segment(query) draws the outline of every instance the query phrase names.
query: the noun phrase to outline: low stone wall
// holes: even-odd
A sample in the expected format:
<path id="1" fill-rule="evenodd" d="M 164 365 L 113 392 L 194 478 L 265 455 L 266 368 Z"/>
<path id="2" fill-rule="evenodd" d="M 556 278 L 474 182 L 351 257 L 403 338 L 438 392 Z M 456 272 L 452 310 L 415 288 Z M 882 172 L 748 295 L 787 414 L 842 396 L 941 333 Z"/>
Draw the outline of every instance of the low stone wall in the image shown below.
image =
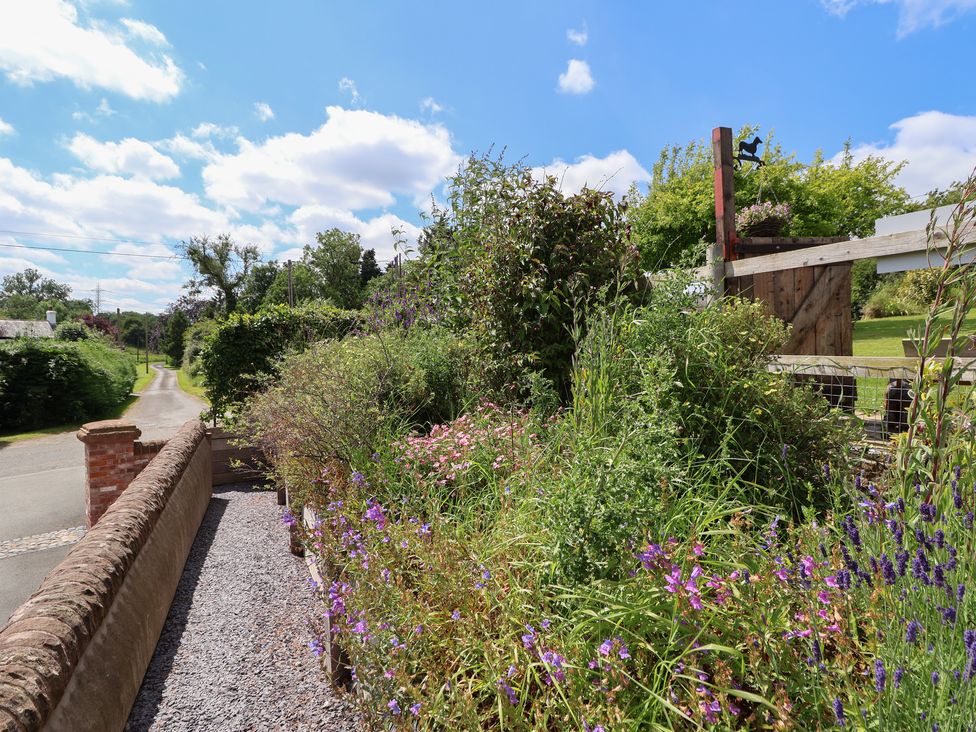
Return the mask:
<path id="1" fill-rule="evenodd" d="M 100 520 L 45 579 L 38 590 L 14 613 L 0 635 L 0 730 L 12 732 L 25 730 L 106 731 L 123 729 L 156 645 L 191 546 L 212 494 L 211 452 L 202 422 L 188 421 L 105 512 Z"/>

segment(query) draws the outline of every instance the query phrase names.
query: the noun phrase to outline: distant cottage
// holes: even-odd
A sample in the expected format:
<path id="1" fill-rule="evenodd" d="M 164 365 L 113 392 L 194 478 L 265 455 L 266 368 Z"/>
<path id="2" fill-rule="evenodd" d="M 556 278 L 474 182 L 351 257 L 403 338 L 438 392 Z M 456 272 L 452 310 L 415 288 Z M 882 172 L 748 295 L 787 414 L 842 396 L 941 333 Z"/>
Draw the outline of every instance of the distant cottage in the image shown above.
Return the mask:
<path id="1" fill-rule="evenodd" d="M 54 327 L 56 323 L 56 316 L 54 311 L 48 311 L 46 320 L 37 321 L 31 320 L 10 320 L 0 319 L 0 340 L 12 339 L 21 337 L 52 338 L 54 334 Z"/>

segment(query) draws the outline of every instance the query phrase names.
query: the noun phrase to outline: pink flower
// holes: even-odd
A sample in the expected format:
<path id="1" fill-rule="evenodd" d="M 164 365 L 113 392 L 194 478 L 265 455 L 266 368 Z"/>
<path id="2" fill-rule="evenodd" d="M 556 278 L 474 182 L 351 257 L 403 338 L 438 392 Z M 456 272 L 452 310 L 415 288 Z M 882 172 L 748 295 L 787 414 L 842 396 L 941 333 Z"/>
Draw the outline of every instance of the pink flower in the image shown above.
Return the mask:
<path id="1" fill-rule="evenodd" d="M 824 581 L 827 586 L 833 588 L 838 588 L 839 586 L 835 575 L 825 576 Z"/>

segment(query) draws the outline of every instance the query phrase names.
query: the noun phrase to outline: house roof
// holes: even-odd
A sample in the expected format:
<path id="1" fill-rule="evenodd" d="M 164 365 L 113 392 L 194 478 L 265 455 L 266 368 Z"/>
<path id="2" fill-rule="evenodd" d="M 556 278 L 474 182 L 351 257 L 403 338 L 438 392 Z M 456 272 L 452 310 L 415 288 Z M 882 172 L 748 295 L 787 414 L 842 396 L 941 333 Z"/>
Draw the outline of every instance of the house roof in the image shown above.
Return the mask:
<path id="1" fill-rule="evenodd" d="M 53 337 L 54 333 L 50 323 L 45 320 L 38 321 L 20 320 L 8 320 L 0 319 L 0 339 L 10 339 L 20 337 L 28 337 L 49 338 Z"/>

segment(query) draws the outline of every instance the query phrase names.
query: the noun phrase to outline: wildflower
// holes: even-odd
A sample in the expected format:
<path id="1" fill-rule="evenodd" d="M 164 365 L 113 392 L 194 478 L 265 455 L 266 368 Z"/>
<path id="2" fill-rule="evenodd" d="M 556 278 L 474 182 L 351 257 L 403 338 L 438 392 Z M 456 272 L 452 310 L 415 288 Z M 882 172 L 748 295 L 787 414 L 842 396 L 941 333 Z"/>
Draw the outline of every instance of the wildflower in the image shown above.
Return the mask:
<path id="1" fill-rule="evenodd" d="M 532 650 L 534 646 L 536 637 L 536 631 L 532 626 L 527 624 L 525 627 L 528 631 L 528 633 L 522 635 L 521 639 L 524 647 L 528 650 Z"/>
<path id="2" fill-rule="evenodd" d="M 839 588 L 839 584 L 837 578 L 833 575 L 824 577 L 824 582 L 828 587 L 835 588 Z"/>
<path id="3" fill-rule="evenodd" d="M 308 644 L 312 652 L 316 657 L 320 657 L 325 651 L 324 647 L 320 639 L 314 637 Z"/>
<path id="4" fill-rule="evenodd" d="M 496 684 L 503 690 L 512 706 L 518 706 L 518 698 L 514 690 L 503 679 L 499 679 Z"/>
<path id="5" fill-rule="evenodd" d="M 833 705 L 833 709 L 838 727 L 844 727 L 846 722 L 844 711 L 843 704 L 840 698 L 835 698 Z"/>
<path id="6" fill-rule="evenodd" d="M 419 635 L 423 633 L 424 627 L 422 624 L 419 624 L 415 627 L 413 632 L 417 635 Z"/>
<path id="7" fill-rule="evenodd" d="M 451 616 L 453 621 L 454 619 L 455 621 L 460 620 L 461 616 L 460 610 L 454 609 Z"/>
<path id="8" fill-rule="evenodd" d="M 354 484 L 361 488 L 367 486 L 368 483 L 364 475 L 358 471 L 354 471 L 351 476 L 351 479 Z"/>
<path id="9" fill-rule="evenodd" d="M 893 585 L 897 582 L 894 566 L 886 554 L 881 554 L 881 563 L 880 561 L 882 575 L 886 585 Z"/>
<path id="10" fill-rule="evenodd" d="M 296 526 L 298 522 L 296 518 L 290 509 L 291 508 L 286 508 L 282 514 L 281 520 L 284 525 L 290 528 Z"/>
<path id="11" fill-rule="evenodd" d="M 937 671 L 933 671 L 931 675 L 931 680 L 933 685 L 938 685 L 940 679 L 940 675 Z"/>
<path id="12" fill-rule="evenodd" d="M 419 716 L 420 711 L 421 707 L 421 703 L 418 702 L 410 706 L 409 710 L 413 716 Z"/>
<path id="13" fill-rule="evenodd" d="M 598 649 L 598 653 L 604 657 L 608 656 L 612 649 L 613 643 L 612 639 L 605 639 Z"/>
<path id="14" fill-rule="evenodd" d="M 390 710 L 393 715 L 396 716 L 400 714 L 401 710 L 399 705 L 396 699 L 392 699 L 388 702 L 387 706 Z"/>
<path id="15" fill-rule="evenodd" d="M 900 684 L 905 672 L 905 668 L 899 667 L 895 670 L 893 679 L 895 688 L 899 688 Z"/>
<path id="16" fill-rule="evenodd" d="M 938 607 L 938 609 L 942 615 L 944 624 L 951 625 L 955 624 L 957 616 L 956 607 L 950 606 L 948 607 Z"/>
<path id="17" fill-rule="evenodd" d="M 874 665 L 875 687 L 877 692 L 880 693 L 884 691 L 886 680 L 886 671 L 882 660 L 877 659 Z"/>
<path id="18" fill-rule="evenodd" d="M 918 621 L 913 619 L 908 624 L 905 639 L 906 643 L 914 644 L 917 640 L 918 636 L 918 631 L 923 628 Z"/>

